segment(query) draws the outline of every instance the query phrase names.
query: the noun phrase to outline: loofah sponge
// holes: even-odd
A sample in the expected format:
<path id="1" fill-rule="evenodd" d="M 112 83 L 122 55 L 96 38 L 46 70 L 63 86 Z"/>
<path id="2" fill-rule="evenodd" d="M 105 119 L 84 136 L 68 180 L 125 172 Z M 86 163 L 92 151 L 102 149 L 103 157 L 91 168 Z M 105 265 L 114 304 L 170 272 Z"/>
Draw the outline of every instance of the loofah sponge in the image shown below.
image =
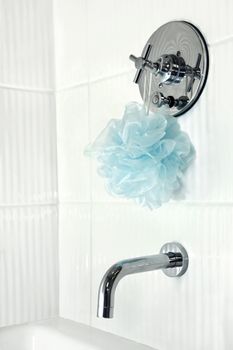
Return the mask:
<path id="1" fill-rule="evenodd" d="M 123 197 L 134 200 L 138 203 L 151 209 L 159 207 L 163 203 L 169 201 L 182 187 L 183 174 L 195 157 L 195 152 L 188 135 L 184 132 L 180 130 L 180 126 L 174 117 L 164 115 L 160 113 L 150 113 L 147 116 L 143 106 L 134 101 L 126 106 L 124 114 L 122 119 L 111 119 L 107 125 L 94 142 L 86 148 L 85 154 L 96 158 L 100 163 L 98 171 L 100 175 L 106 178 L 106 184 L 108 192 L 116 196 Z"/>

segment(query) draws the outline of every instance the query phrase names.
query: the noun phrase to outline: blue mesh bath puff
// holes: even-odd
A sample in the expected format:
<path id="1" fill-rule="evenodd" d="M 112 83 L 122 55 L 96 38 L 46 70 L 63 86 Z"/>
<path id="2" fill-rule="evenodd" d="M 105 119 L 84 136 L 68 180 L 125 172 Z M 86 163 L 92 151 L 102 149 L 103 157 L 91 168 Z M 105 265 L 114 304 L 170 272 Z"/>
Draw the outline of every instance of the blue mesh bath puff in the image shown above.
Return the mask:
<path id="1" fill-rule="evenodd" d="M 93 143 L 86 148 L 85 154 L 96 158 L 100 163 L 98 171 L 100 175 L 106 178 L 106 184 L 108 192 L 116 196 L 123 197 L 134 200 L 138 203 L 151 209 L 159 207 L 163 203 L 168 201 L 172 198 L 181 190 L 182 186 L 183 173 L 191 163 L 195 156 L 194 148 L 187 134 L 181 130 L 177 120 L 173 117 L 151 112 L 147 115 L 144 107 L 136 102 L 132 102 L 126 106 L 122 119 L 112 119 Z"/>

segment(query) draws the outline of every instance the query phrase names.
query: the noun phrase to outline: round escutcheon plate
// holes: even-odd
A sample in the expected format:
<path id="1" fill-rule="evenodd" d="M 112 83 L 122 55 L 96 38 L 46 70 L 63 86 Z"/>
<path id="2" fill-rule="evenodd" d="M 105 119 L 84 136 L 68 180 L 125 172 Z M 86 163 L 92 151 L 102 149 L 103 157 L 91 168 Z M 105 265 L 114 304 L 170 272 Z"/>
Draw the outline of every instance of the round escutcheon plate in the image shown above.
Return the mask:
<path id="1" fill-rule="evenodd" d="M 172 21 L 162 26 L 152 34 L 143 50 L 142 55 L 143 56 L 149 44 L 153 46 L 147 59 L 152 62 L 157 62 L 159 58 L 165 55 L 180 55 L 184 60 L 186 65 L 195 69 L 198 61 L 199 71 L 199 76 L 194 79 L 191 75 L 184 76 L 179 83 L 166 84 L 161 84 L 161 75 L 152 74 L 150 78 L 148 73 L 145 69 L 143 72 L 138 83 L 141 96 L 143 100 L 147 103 L 150 101 L 150 110 L 154 111 L 158 111 L 158 105 L 153 102 L 153 97 L 158 95 L 165 96 L 171 96 L 175 99 L 186 98 L 188 102 L 180 106 L 167 107 L 166 112 L 174 117 L 178 117 L 188 111 L 198 100 L 205 86 L 208 74 L 209 64 L 209 57 L 207 44 L 201 32 L 191 23 L 184 21 Z"/>
<path id="2" fill-rule="evenodd" d="M 176 242 L 171 242 L 163 245 L 160 251 L 161 254 L 165 254 L 170 252 L 175 253 L 180 253 L 182 257 L 182 266 L 180 267 L 175 267 L 171 268 L 163 269 L 163 271 L 167 276 L 172 277 L 179 277 L 181 276 L 187 271 L 188 267 L 189 260 L 188 255 L 186 250 L 180 243 Z"/>

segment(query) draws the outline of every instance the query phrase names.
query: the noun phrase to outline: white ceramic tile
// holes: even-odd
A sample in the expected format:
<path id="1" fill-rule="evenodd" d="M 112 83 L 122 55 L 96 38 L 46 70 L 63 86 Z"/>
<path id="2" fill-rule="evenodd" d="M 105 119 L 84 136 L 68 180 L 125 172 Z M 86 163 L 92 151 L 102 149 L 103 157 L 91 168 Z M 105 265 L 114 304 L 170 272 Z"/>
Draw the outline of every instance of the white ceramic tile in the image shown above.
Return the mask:
<path id="1" fill-rule="evenodd" d="M 90 119 L 91 139 L 94 140 L 97 135 L 101 132 L 111 118 L 121 118 L 123 114 L 124 110 L 126 104 L 132 101 L 141 101 L 139 90 L 137 85 L 133 83 L 134 73 L 135 72 L 131 72 L 107 79 L 96 82 L 90 84 L 90 94 L 89 98 L 90 110 Z"/>
<path id="2" fill-rule="evenodd" d="M 233 10 L 233 2 L 230 0 L 225 0 L 218 4 L 208 1 L 197 0 L 188 3 L 183 0 L 178 0 L 172 7 L 170 1 L 148 0 L 149 1 L 139 0 L 133 2 L 129 0 L 125 1 L 105 0 L 88 0 L 88 54 L 91 60 L 90 71 L 90 78 L 96 78 L 117 73 L 131 68 L 133 63 L 128 60 L 129 53 L 140 55 L 143 48 L 150 35 L 160 26 L 168 21 L 184 19 L 191 22 L 200 28 L 206 37 L 208 42 L 214 42 L 233 35 L 233 26 L 231 18 L 231 14 Z"/>
<path id="3" fill-rule="evenodd" d="M 59 250 L 60 272 L 60 316 L 66 318 L 82 323 L 89 324 L 90 320 L 90 304 L 91 282 L 90 278 L 91 274 L 90 265 L 90 204 L 79 204 L 77 205 L 61 205 L 59 208 Z"/>
<path id="4" fill-rule="evenodd" d="M 20 204 L 48 202 L 55 201 L 57 193 L 56 170 L 56 130 L 54 100 L 53 95 L 45 94 L 15 91 L 6 89 L 0 89 L 0 148 L 1 152 L 0 163 L 0 204 Z"/>
<path id="5" fill-rule="evenodd" d="M 0 42 L 0 55 L 1 59 L 0 70 L 0 84 L 4 84 L 30 88 L 49 88 L 53 87 L 54 82 L 53 30 L 52 0 L 42 0 L 38 1 L 28 0 L 23 0 L 19 1 L 15 0 L 0 1 L 0 27 L 1 31 Z"/>
<path id="6" fill-rule="evenodd" d="M 231 58 L 233 50 L 233 40 L 220 45 L 213 46 L 210 50 L 210 61 L 211 63 L 207 86 L 196 107 L 185 115 L 179 119 L 183 129 L 187 131 L 192 140 L 197 152 L 196 160 L 192 168 L 188 171 L 187 186 L 187 199 L 193 200 L 216 201 L 233 201 L 233 185 L 232 181 L 233 173 L 233 156 L 231 150 L 233 146 L 232 132 L 233 120 L 233 113 L 230 104 L 232 97 L 230 82 L 227 75 L 222 74 L 222 63 L 225 58 L 225 64 L 229 67 L 228 72 L 230 77 L 233 73 L 233 69 L 231 63 Z"/>
<path id="7" fill-rule="evenodd" d="M 217 41 L 225 39 L 227 37 L 232 36 L 233 32 L 233 26 L 230 15 L 233 9 L 233 4 L 231 0 L 223 0 L 220 5 L 218 2 L 206 0 L 205 1 L 199 0 L 187 3 L 183 0 L 178 0 L 175 7 L 171 11 L 170 2 L 161 2 L 157 0 L 153 2 L 150 13 L 150 21 L 153 21 L 155 11 L 161 15 L 156 16 L 156 27 L 157 27 L 169 21 L 174 20 L 184 20 L 192 23 L 198 27 L 202 32 L 205 36 L 207 40 L 210 44 Z"/>
<path id="8" fill-rule="evenodd" d="M 132 82 L 134 74 L 130 73 L 102 81 L 90 84 L 90 96 L 89 100 L 90 108 L 90 135 L 91 141 L 94 141 L 95 139 L 112 118 L 121 118 L 124 112 L 125 105 L 129 102 L 134 101 L 141 101 L 139 94 L 138 87 Z M 93 160 L 92 163 L 92 195 L 94 201 L 120 201 L 120 199 L 111 196 L 105 191 L 104 179 L 97 174 L 98 163 Z"/>
<path id="9" fill-rule="evenodd" d="M 76 84 L 79 82 L 87 81 L 87 70 L 88 66 L 87 57 L 87 0 L 68 0 L 64 1 L 60 0 L 54 0 L 54 8 L 55 30 L 56 76 L 57 88 Z"/>
<path id="10" fill-rule="evenodd" d="M 90 200 L 90 160 L 84 156 L 84 150 L 87 146 L 89 142 L 88 104 L 88 89 L 86 85 L 69 91 L 57 94 L 57 133 L 58 169 L 58 179 L 59 195 L 60 201 L 86 201 Z"/>
<path id="11" fill-rule="evenodd" d="M 228 323 L 232 318 L 227 304 L 231 305 L 233 301 L 232 292 L 233 284 L 229 278 L 227 266 L 231 265 L 232 225 L 232 207 L 180 206 L 171 205 L 154 212 L 128 205 L 108 204 L 95 204 L 93 210 L 92 237 L 93 241 L 92 274 L 92 325 L 99 328 L 133 339 L 159 349 L 167 350 L 172 348 L 182 350 L 212 349 L 225 350 L 232 344 L 233 338 L 229 328 Z M 172 240 L 180 241 L 187 249 L 190 259 L 189 271 L 180 279 L 170 279 L 159 271 L 127 276 L 119 284 L 116 291 L 115 308 L 115 317 L 110 320 L 96 319 L 96 311 L 98 286 L 102 276 L 109 266 L 120 259 L 150 254 L 158 253 L 161 245 Z"/>
<path id="12" fill-rule="evenodd" d="M 88 1 L 88 56 L 91 63 L 89 66 L 89 73 L 91 79 L 118 73 L 132 68 L 132 63 L 128 58 L 130 53 L 140 54 L 147 38 L 156 28 L 156 19 L 153 20 L 153 26 L 149 18 L 142 19 L 145 12 L 145 1 L 138 0 L 133 3 L 129 1 L 102 0 L 98 1 Z M 153 0 L 148 0 L 146 6 L 152 6 Z M 149 10 L 147 14 L 151 12 Z"/>
<path id="13" fill-rule="evenodd" d="M 22 323 L 53 317 L 58 314 L 58 251 L 57 228 L 57 211 L 55 207 L 36 207 L 34 208 L 18 208 L 0 209 L 0 326 Z"/>

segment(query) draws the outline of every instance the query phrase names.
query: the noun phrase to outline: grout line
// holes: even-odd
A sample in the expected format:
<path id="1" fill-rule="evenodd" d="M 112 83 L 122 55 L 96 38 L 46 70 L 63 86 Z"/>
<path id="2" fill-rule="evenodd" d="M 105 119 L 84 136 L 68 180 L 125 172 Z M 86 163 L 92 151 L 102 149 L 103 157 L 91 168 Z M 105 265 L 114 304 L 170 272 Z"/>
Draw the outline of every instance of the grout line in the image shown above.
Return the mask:
<path id="1" fill-rule="evenodd" d="M 131 69 L 129 70 L 121 71 L 121 72 L 101 77 L 95 78 L 85 81 L 83 81 L 79 83 L 73 84 L 56 89 L 56 88 L 52 89 L 38 88 L 33 88 L 18 86 L 11 85 L 0 83 L 0 89 L 6 89 L 18 91 L 36 93 L 49 94 L 53 94 L 60 93 L 72 90 L 86 85 L 93 84 L 107 80 L 110 80 L 114 78 L 119 77 L 130 74 L 131 73 L 135 71 Z"/>
<path id="2" fill-rule="evenodd" d="M 190 200 L 184 201 L 186 200 L 182 201 L 171 202 L 166 204 L 166 203 L 159 208 L 158 209 L 172 206 L 170 207 L 178 206 L 176 207 L 187 206 L 197 206 L 201 205 L 206 206 L 233 206 L 233 201 L 214 201 L 202 200 L 204 201 L 198 200 Z M 108 200 L 110 201 L 102 200 L 104 201 L 98 200 L 94 200 L 90 199 L 90 201 L 81 201 L 77 200 L 71 201 L 61 201 L 57 204 L 60 206 L 64 205 L 67 206 L 71 205 L 71 206 L 88 204 L 113 205 L 119 205 L 132 206 L 132 205 L 136 206 L 137 205 L 132 202 L 128 201 L 114 201 Z"/>
<path id="3" fill-rule="evenodd" d="M 215 47 L 216 46 L 221 45 L 230 41 L 233 41 L 233 35 L 228 35 L 230 36 L 227 36 L 221 39 L 210 43 L 209 45 L 211 48 L 211 46 Z"/>
<path id="4" fill-rule="evenodd" d="M 100 77 L 91 79 L 87 78 L 89 79 L 86 81 L 71 85 L 65 86 L 56 90 L 55 92 L 57 93 L 65 91 L 67 91 L 78 88 L 79 87 L 92 84 L 98 83 L 106 80 L 110 80 L 115 78 L 118 77 L 124 76 L 134 72 L 136 70 L 130 69 L 129 70 L 125 70 L 120 72 L 109 75 L 107 75 Z"/>
<path id="5" fill-rule="evenodd" d="M 72 84 L 58 88 L 54 87 L 54 89 L 50 88 L 36 88 L 21 86 L 17 86 L 9 84 L 5 84 L 0 82 L 0 89 L 6 89 L 18 91 L 36 93 L 49 94 L 53 94 L 60 93 L 72 90 L 89 84 L 93 84 L 107 80 L 111 80 L 111 79 L 129 74 L 134 72 L 136 70 L 132 69 L 127 69 L 129 70 L 124 70 L 120 72 L 99 77 L 90 79 L 89 78 L 86 80 L 78 83 Z M 230 41 L 233 41 L 233 35 L 229 35 L 229 36 L 223 38 L 209 43 L 209 47 L 215 47 L 223 44 Z"/>
<path id="6" fill-rule="evenodd" d="M 89 276 L 90 280 L 89 301 L 90 304 L 89 309 L 89 325 L 92 326 L 93 302 L 92 304 L 93 284 L 93 185 L 92 168 L 92 164 L 93 163 L 89 162 L 89 184 L 90 192 L 89 196 L 90 204 L 89 212 L 90 216 L 90 220 L 89 235 L 90 242 L 89 243 L 89 261 L 90 267 Z M 88 142 L 90 142 L 91 136 L 91 128 L 90 107 L 90 98 L 91 100 L 90 87 L 91 82 L 90 75 L 90 66 L 89 43 L 89 39 L 88 41 L 89 35 L 89 1 L 87 1 L 86 4 L 86 45 L 87 67 L 87 73 L 88 83 L 87 87 L 88 101 Z"/>
<path id="7" fill-rule="evenodd" d="M 16 208 L 33 207 L 39 207 L 54 206 L 58 206 L 58 202 L 57 201 L 55 202 L 50 202 L 32 203 L 14 203 L 10 203 L 0 204 L 0 209 Z"/>
<path id="8" fill-rule="evenodd" d="M 5 89 L 18 91 L 34 93 L 51 94 L 53 94 L 54 93 L 54 89 L 36 88 L 32 88 L 20 86 L 16 86 L 7 84 L 0 83 L 0 89 Z"/>
<path id="9" fill-rule="evenodd" d="M 60 317 L 60 277 L 61 279 L 60 270 L 60 217 L 59 204 L 58 206 L 59 200 L 59 175 L 58 152 L 58 129 L 57 96 L 53 93 L 53 99 L 55 119 L 55 133 L 56 131 L 55 139 L 56 157 L 55 155 L 56 179 L 57 202 L 56 213 L 57 213 L 56 220 L 57 225 L 56 229 L 57 243 L 57 282 L 58 286 L 57 295 L 57 302 L 58 314 Z M 53 84 L 54 90 L 56 90 L 57 84 L 57 77 L 56 44 L 56 26 L 55 11 L 55 7 L 54 0 L 52 0 L 52 22 L 53 20 L 52 26 L 53 46 L 52 50 L 53 60 L 54 65 L 53 66 Z"/>
<path id="10" fill-rule="evenodd" d="M 204 201 L 198 200 L 189 200 L 185 201 L 186 200 L 179 202 L 172 202 L 167 205 L 174 206 L 233 206 L 233 201 L 220 201 L 202 200 Z"/>
<path id="11" fill-rule="evenodd" d="M 88 80 L 84 80 L 86 81 L 77 82 L 79 83 L 72 84 L 58 88 L 54 90 L 54 93 L 60 93 L 68 91 L 81 87 L 88 85 Z"/>

